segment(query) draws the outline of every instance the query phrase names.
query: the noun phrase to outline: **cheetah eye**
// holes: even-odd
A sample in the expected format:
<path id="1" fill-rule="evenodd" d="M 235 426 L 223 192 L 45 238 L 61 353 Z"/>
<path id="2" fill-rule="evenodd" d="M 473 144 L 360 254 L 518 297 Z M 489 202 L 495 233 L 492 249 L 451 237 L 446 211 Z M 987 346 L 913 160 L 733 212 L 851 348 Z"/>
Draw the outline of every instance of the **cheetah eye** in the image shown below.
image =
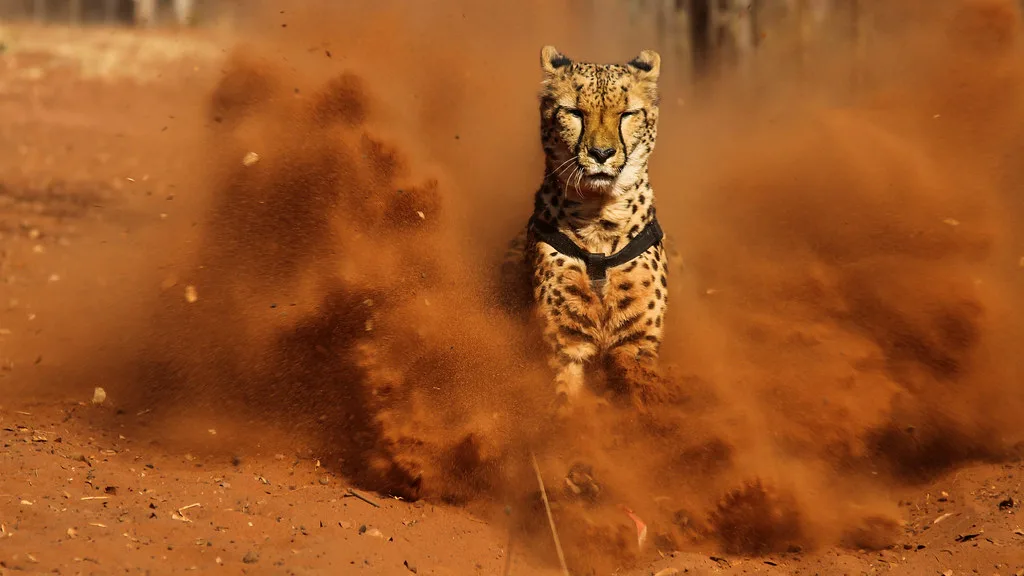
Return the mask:
<path id="1" fill-rule="evenodd" d="M 569 108 L 562 108 L 566 113 L 575 117 L 583 121 L 584 116 L 581 110 L 577 109 Z"/>
<path id="2" fill-rule="evenodd" d="M 639 110 L 629 110 L 624 112 L 620 115 L 620 119 L 623 120 L 636 115 L 641 111 Z"/>

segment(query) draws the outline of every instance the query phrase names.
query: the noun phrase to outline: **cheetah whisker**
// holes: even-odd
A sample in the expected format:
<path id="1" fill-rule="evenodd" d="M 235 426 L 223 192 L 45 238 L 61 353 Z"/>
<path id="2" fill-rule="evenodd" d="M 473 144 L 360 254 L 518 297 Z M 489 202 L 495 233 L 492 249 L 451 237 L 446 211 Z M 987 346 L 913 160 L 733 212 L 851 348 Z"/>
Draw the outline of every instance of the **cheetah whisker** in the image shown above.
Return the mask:
<path id="1" fill-rule="evenodd" d="M 583 199 L 583 195 L 579 188 L 580 182 L 583 176 L 583 169 L 581 168 L 576 179 L 575 188 L 577 196 L 582 200 Z"/>
<path id="2" fill-rule="evenodd" d="M 577 170 L 584 170 L 579 166 L 573 166 L 572 169 L 567 178 L 565 178 L 565 185 L 562 189 L 562 197 L 567 199 L 569 192 L 569 182 L 572 181 L 572 177 L 577 173 Z"/>
<path id="3" fill-rule="evenodd" d="M 574 176 L 576 176 L 576 180 L 574 184 L 574 188 L 576 195 L 580 200 L 585 199 L 579 187 L 579 184 L 583 176 L 584 176 L 585 170 L 581 167 Z"/>
<path id="4" fill-rule="evenodd" d="M 569 181 L 572 182 L 572 178 L 576 176 L 576 180 L 573 184 L 575 193 L 577 197 L 581 200 L 584 198 L 579 188 L 579 182 L 583 175 L 584 169 L 580 166 L 579 170 L 570 175 Z"/>
<path id="5" fill-rule="evenodd" d="M 571 157 L 565 161 L 552 171 L 552 174 L 560 174 L 565 168 L 569 164 L 577 160 L 575 157 Z"/>
<path id="6" fill-rule="evenodd" d="M 560 176 L 567 168 L 576 158 L 570 158 L 564 162 L 554 169 L 550 171 L 546 174 L 545 179 L 547 179 Z"/>
<path id="7" fill-rule="evenodd" d="M 572 175 L 572 171 L 579 166 L 577 162 L 566 167 L 561 169 L 557 176 L 560 177 L 566 174 L 566 172 Z M 575 162 L 575 159 L 572 159 L 571 162 Z"/>

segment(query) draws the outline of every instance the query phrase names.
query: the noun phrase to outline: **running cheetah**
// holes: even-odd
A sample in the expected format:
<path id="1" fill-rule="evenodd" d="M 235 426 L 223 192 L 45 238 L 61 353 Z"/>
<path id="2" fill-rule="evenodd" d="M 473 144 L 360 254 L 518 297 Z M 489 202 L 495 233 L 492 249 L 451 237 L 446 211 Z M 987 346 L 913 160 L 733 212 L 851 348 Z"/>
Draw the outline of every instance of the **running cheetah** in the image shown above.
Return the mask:
<path id="1" fill-rule="evenodd" d="M 655 147 L 658 117 L 660 55 L 648 49 L 625 65 L 575 62 L 550 45 L 540 51 L 544 78 L 540 98 L 541 136 L 546 159 L 544 180 L 536 193 L 534 212 L 525 230 L 512 242 L 503 270 L 506 285 L 532 293 L 532 311 L 541 324 L 555 374 L 556 403 L 565 411 L 584 387 L 584 367 L 599 361 L 606 364 L 609 386 L 641 405 L 649 401 L 660 381 L 655 370 L 667 304 L 667 257 L 662 241 L 664 236 L 655 215 L 654 196 L 648 174 L 648 159 Z"/>

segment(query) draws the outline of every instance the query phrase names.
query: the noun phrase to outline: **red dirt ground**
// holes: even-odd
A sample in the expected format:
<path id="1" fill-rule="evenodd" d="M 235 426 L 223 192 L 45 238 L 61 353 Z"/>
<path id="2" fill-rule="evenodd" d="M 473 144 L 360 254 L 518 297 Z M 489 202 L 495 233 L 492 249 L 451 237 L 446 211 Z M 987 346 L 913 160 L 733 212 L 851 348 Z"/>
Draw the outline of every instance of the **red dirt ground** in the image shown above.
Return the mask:
<path id="1" fill-rule="evenodd" d="M 222 158 L 209 148 L 209 133 L 219 129 L 206 108 L 212 86 L 222 77 L 221 40 L 205 33 L 174 37 L 130 67 L 122 60 L 112 65 L 88 51 L 104 38 L 131 38 L 142 33 L 17 30 L 20 40 L 0 56 L 0 408 L 0 573 L 112 574 L 205 571 L 254 574 L 559 574 L 546 528 L 507 515 L 532 488 L 480 490 L 475 478 L 455 478 L 432 461 L 420 464 L 429 483 L 416 503 L 384 495 L 401 491 L 352 489 L 351 485 L 374 485 L 373 477 L 354 476 L 322 440 L 289 420 L 230 413 L 230 407 L 204 398 L 202 384 L 175 389 L 173 399 L 157 407 L 129 395 L 134 386 L 126 366 L 153 328 L 163 330 L 184 299 L 183 266 L 202 250 L 204 223 L 211 192 L 206 181 Z M 1024 523 L 1018 519 L 1024 500 L 1024 465 L 995 448 L 962 454 L 960 435 L 940 436 L 924 455 L 900 444 L 888 456 L 893 472 L 850 454 L 836 477 L 811 471 L 808 462 L 832 462 L 816 454 L 765 466 L 761 451 L 740 452 L 744 466 L 805 489 L 798 510 L 820 526 L 856 520 L 821 546 L 790 546 L 755 555 L 721 553 L 726 538 L 683 541 L 660 535 L 656 517 L 646 516 L 653 534 L 644 555 L 601 549 L 590 570 L 619 574 L 943 574 L 1024 575 Z M 766 524 L 765 543 L 779 538 L 771 505 L 738 514 L 740 535 Z M 930 454 L 942 461 L 924 478 L 870 484 L 870 477 L 897 474 Z M 690 468 L 695 483 L 714 477 L 695 502 L 714 501 L 738 479 Z M 789 438 L 798 454 L 801 436 L 849 432 L 828 413 L 829 427 L 812 421 Z M 586 547 L 586 531 L 568 534 L 567 551 L 572 557 L 610 542 L 600 534 Z M 781 418 L 802 419 L 819 409 L 785 405 L 792 396 L 775 395 Z M 995 444 L 1014 447 L 1020 428 L 994 425 L 1001 435 Z M 1019 384 L 984 402 L 1015 407 Z M 778 317 L 757 316 L 763 339 L 771 340 Z M 32 46 L 31 38 L 57 39 L 71 51 Z M 635 454 L 636 462 L 658 462 L 654 443 Z M 711 440 L 697 446 L 704 464 L 714 467 Z M 716 269 L 710 280 L 741 287 L 744 283 Z M 750 214 L 735 211 L 724 220 L 740 226 Z M 622 515 L 610 519 L 629 534 L 632 524 Z M 108 391 L 104 403 L 92 403 L 95 387 Z M 790 376 L 804 368 L 779 365 L 779 374 Z M 755 180 L 778 184 L 769 168 Z M 326 442 L 357 445 L 357 441 L 341 435 Z M 739 445 L 743 434 L 714 436 Z M 962 441 L 972 448 L 988 429 Z M 479 132 L 460 135 L 469 146 Z M 291 405 L 286 395 L 266 402 Z M 185 333 L 171 330 L 158 343 Z M 772 357 L 772 348 L 749 348 Z M 438 105 L 428 93 L 425 110 Z M 529 183 L 533 174 L 509 177 Z"/>

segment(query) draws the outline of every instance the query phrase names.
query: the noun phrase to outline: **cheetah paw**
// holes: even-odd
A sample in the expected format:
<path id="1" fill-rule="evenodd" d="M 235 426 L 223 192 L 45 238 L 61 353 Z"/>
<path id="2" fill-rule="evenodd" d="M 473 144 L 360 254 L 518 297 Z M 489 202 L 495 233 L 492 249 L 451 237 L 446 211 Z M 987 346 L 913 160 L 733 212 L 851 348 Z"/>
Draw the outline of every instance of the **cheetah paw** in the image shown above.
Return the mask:
<path id="1" fill-rule="evenodd" d="M 601 488 L 593 478 L 593 471 L 591 466 L 579 462 L 573 464 L 564 480 L 566 485 L 566 491 L 569 496 L 582 499 L 592 503 L 596 502 L 601 492 Z"/>
<path id="2" fill-rule="evenodd" d="M 562 420 L 569 418 L 573 412 L 573 403 L 568 394 L 562 390 L 556 393 L 552 406 L 555 417 Z"/>

